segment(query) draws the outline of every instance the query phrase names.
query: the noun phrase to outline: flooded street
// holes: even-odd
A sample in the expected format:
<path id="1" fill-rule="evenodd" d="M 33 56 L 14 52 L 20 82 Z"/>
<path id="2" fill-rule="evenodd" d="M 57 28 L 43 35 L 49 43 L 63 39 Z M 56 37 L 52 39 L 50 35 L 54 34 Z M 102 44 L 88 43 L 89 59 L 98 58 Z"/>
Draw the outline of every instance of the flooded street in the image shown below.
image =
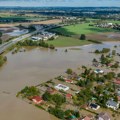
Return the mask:
<path id="1" fill-rule="evenodd" d="M 64 73 L 67 68 L 71 68 L 76 69 L 81 66 L 84 65 L 89 65 L 90 67 L 92 59 L 96 57 L 97 55 L 88 52 L 94 51 L 96 49 L 102 49 L 103 47 L 112 48 L 114 49 L 114 45 L 117 45 L 117 52 L 120 52 L 120 42 L 109 42 L 111 43 L 105 42 L 107 43 L 101 44 L 90 45 L 79 47 L 73 47 L 75 48 L 79 48 L 82 50 L 70 50 L 68 49 L 72 47 L 67 48 L 69 52 L 64 52 L 66 48 L 58 48 L 58 50 L 57 51 L 49 50 L 42 48 L 37 48 L 24 52 L 20 52 L 16 54 L 12 55 L 10 51 L 7 55 L 6 55 L 8 59 L 7 63 L 1 68 L 0 69 L 0 106 L 1 104 L 0 111 L 0 120 L 50 120 L 51 118 L 49 114 L 44 111 L 37 109 L 33 106 L 17 98 L 16 97 L 16 93 L 26 86 L 32 85 L 36 85 L 43 82 L 53 78 L 59 75 Z"/>

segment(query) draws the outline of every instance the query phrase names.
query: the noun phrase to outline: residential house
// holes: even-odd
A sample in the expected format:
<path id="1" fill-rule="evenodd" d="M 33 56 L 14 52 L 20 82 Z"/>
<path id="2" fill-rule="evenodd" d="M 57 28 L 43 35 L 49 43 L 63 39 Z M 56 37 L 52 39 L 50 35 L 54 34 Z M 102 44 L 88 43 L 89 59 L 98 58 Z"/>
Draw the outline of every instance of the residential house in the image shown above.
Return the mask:
<path id="1" fill-rule="evenodd" d="M 34 96 L 33 95 L 32 100 L 35 104 L 39 104 L 43 102 L 43 99 L 39 96 Z"/>
<path id="2" fill-rule="evenodd" d="M 95 118 L 93 116 L 89 114 L 89 115 L 86 116 L 82 118 L 77 119 L 79 120 L 93 120 Z"/>
<path id="3" fill-rule="evenodd" d="M 106 113 L 103 112 L 99 113 L 98 117 L 97 115 L 97 120 L 110 120 L 110 116 Z"/>
<path id="4" fill-rule="evenodd" d="M 88 106 L 94 110 L 98 110 L 100 107 L 100 106 L 94 103 L 92 103 Z"/>
<path id="5" fill-rule="evenodd" d="M 70 83 L 72 84 L 73 82 L 73 80 L 65 80 L 65 82 Z"/>
<path id="6" fill-rule="evenodd" d="M 120 85 L 120 79 L 117 79 L 113 82 L 117 85 Z"/>
<path id="7" fill-rule="evenodd" d="M 55 89 L 60 90 L 64 90 L 65 91 L 69 90 L 69 87 L 62 84 L 57 84 L 59 85 L 55 86 Z"/>
<path id="8" fill-rule="evenodd" d="M 119 103 L 116 102 L 112 100 L 108 100 L 106 104 L 106 106 L 109 108 L 113 108 L 111 109 L 117 110 L 119 107 Z"/>
<path id="9" fill-rule="evenodd" d="M 78 76 L 77 79 L 79 82 L 81 79 L 81 77 Z"/>
<path id="10" fill-rule="evenodd" d="M 99 69 L 97 69 L 93 71 L 97 74 L 101 74 L 105 72 L 104 71 Z"/>
<path id="11" fill-rule="evenodd" d="M 42 40 L 42 37 L 38 37 L 35 36 L 31 37 L 31 40 L 33 41 L 37 41 Z"/>
<path id="12" fill-rule="evenodd" d="M 71 99 L 72 98 L 72 94 L 67 93 L 66 95 L 66 99 Z"/>

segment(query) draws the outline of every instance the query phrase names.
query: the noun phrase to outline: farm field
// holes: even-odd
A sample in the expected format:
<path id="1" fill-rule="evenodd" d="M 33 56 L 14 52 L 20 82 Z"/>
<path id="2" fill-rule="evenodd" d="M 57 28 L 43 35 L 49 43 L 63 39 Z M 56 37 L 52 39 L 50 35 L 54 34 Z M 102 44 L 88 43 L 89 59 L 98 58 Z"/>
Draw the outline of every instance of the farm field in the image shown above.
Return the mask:
<path id="1" fill-rule="evenodd" d="M 37 17 L 31 16 L 33 17 L 27 16 L 4 16 L 6 17 L 1 17 L 1 20 L 7 20 L 5 21 L 13 20 L 18 21 L 22 20 L 20 21 L 24 20 L 35 21 L 46 20 L 48 18 L 46 17 L 41 17 L 35 16 Z"/>
<path id="2" fill-rule="evenodd" d="M 35 22 L 22 22 L 12 23 L 6 24 L 8 23 L 2 24 L 0 24 L 0 27 L 11 27 L 16 26 L 21 24 L 24 25 L 39 24 L 54 24 L 52 23 L 57 24 L 61 22 L 61 20 L 57 19 L 53 19 L 51 20 L 47 20 Z"/>
<path id="3" fill-rule="evenodd" d="M 108 28 L 98 28 L 93 26 L 89 26 L 89 23 L 85 23 L 83 24 L 78 24 L 74 25 L 66 26 L 59 28 L 53 29 L 52 31 L 66 35 L 73 35 L 88 34 L 103 33 L 108 32 L 114 32 L 116 31 Z"/>
<path id="4" fill-rule="evenodd" d="M 51 44 L 55 46 L 56 47 L 62 47 L 75 46 L 79 46 L 84 45 L 92 43 L 86 40 L 81 40 L 71 37 L 60 36 L 54 40 L 50 40 L 46 42 L 49 44 Z"/>
<path id="5" fill-rule="evenodd" d="M 18 21 L 23 21 L 21 20 L 25 21 L 23 20 L 34 21 L 38 21 L 45 20 L 48 18 L 45 16 L 34 14 L 29 14 L 21 15 L 14 13 L 0 13 L 0 20 L 3 20 L 8 21 L 13 20 L 17 22 Z"/>

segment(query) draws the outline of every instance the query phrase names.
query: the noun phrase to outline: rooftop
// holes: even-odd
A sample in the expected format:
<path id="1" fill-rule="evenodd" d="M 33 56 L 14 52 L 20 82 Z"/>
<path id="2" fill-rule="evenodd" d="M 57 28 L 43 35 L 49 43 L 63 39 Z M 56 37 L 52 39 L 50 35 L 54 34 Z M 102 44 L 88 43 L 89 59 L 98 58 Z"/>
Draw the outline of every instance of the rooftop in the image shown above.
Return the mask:
<path id="1" fill-rule="evenodd" d="M 107 103 L 108 104 L 112 106 L 117 107 L 118 103 L 112 100 L 108 100 Z"/>
<path id="2" fill-rule="evenodd" d="M 106 113 L 101 112 L 98 116 L 98 118 L 103 118 L 103 120 L 110 120 L 110 118 L 108 114 Z"/>

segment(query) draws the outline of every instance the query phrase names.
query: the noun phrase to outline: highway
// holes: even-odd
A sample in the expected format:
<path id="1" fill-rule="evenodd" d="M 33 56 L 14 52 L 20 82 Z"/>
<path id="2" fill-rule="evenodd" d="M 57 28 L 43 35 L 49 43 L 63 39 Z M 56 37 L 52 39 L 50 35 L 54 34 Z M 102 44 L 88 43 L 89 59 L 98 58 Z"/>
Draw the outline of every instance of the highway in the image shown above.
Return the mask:
<path id="1" fill-rule="evenodd" d="M 4 52 L 7 48 L 16 43 L 19 41 L 20 41 L 33 35 L 39 32 L 38 31 L 37 29 L 36 31 L 29 33 L 26 34 L 16 38 L 8 42 L 4 43 L 1 45 L 0 46 L 0 54 Z"/>
<path id="2" fill-rule="evenodd" d="M 43 28 L 38 28 L 40 27 L 36 28 L 36 31 L 29 33 L 25 34 L 14 39 L 9 41 L 9 42 L 4 43 L 1 45 L 0 46 L 0 54 L 2 54 L 7 48 L 16 43 L 19 41 L 24 40 L 24 39 L 29 37 L 41 31 L 41 32 L 47 30 L 54 28 L 57 28 L 55 27 L 51 26 L 53 27 Z M 60 25 L 57 27 L 61 27 L 65 25 Z"/>

